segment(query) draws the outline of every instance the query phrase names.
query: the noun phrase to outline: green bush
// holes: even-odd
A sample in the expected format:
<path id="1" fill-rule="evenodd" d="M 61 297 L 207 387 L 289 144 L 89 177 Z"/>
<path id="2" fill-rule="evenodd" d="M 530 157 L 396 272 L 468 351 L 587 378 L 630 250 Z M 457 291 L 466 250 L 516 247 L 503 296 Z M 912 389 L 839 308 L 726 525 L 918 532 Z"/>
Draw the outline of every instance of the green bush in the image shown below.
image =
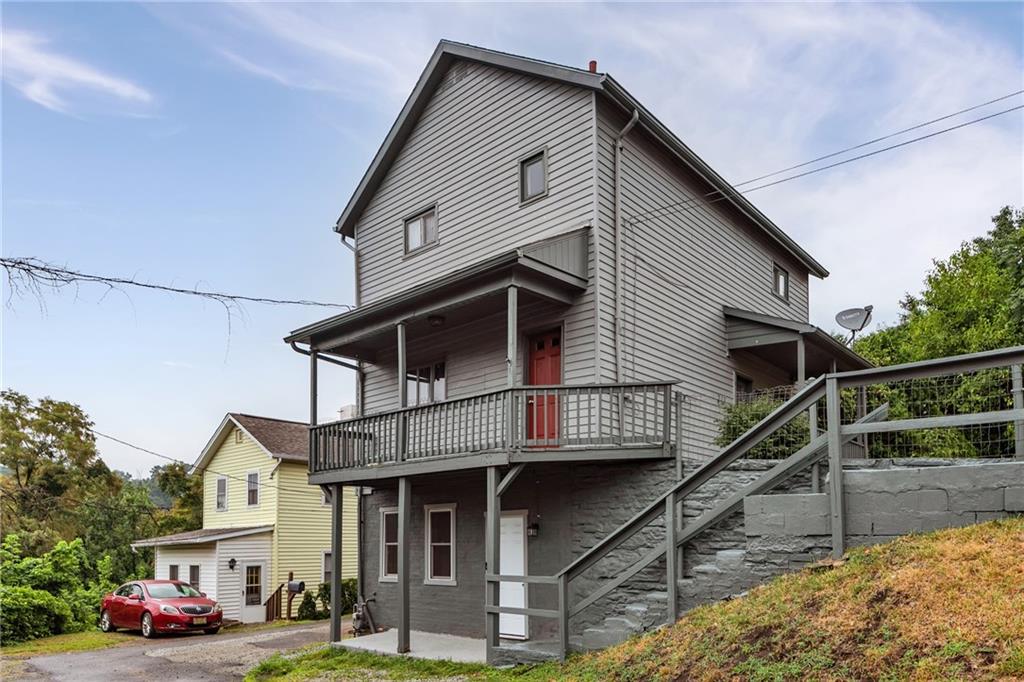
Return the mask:
<path id="1" fill-rule="evenodd" d="M 766 417 L 784 401 L 779 398 L 766 394 L 723 406 L 723 414 L 718 423 L 719 434 L 714 441 L 718 447 L 725 447 Z M 806 412 L 792 419 L 770 436 L 749 451 L 746 456 L 753 459 L 783 459 L 791 455 L 809 442 L 809 424 Z"/>
<path id="2" fill-rule="evenodd" d="M 38 557 L 24 557 L 19 535 L 9 533 L 0 544 L 0 572 L 3 578 L 3 589 L 0 593 L 0 611 L 2 615 L 2 629 L 0 639 L 12 642 L 65 632 L 81 631 L 95 626 L 98 616 L 98 608 L 103 595 L 115 587 L 111 577 L 113 564 L 108 556 L 99 560 L 95 566 L 90 566 L 81 538 L 71 542 L 61 541 L 50 551 Z"/>
<path id="3" fill-rule="evenodd" d="M 61 599 L 45 591 L 23 586 L 12 586 L 2 585 L 0 589 L 0 638 L 6 644 L 28 640 L 69 631 L 69 625 L 76 625 L 73 619 L 71 608 Z"/>
<path id="4" fill-rule="evenodd" d="M 299 620 L 313 620 L 317 618 L 316 600 L 313 593 L 307 590 L 304 594 L 298 609 L 297 616 Z"/>

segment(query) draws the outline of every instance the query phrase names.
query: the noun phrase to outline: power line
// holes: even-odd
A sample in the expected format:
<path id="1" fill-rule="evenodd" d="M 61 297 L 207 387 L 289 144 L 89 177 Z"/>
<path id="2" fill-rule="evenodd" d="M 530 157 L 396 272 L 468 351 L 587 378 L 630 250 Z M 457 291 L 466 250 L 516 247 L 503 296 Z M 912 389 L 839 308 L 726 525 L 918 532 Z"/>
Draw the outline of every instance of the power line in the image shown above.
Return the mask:
<path id="1" fill-rule="evenodd" d="M 969 107 L 960 110 L 886 135 L 834 152 L 770 173 L 735 184 L 734 187 L 740 187 L 824 160 L 892 138 L 977 109 L 1023 94 L 1024 90 L 1018 91 Z"/>
<path id="2" fill-rule="evenodd" d="M 653 208 L 646 212 L 631 216 L 628 220 L 632 225 L 648 219 L 663 216 L 702 202 L 707 205 L 746 194 L 818 173 L 928 139 L 1022 109 L 1024 105 L 1018 105 L 1013 107 L 904 141 L 846 159 L 756 186 L 743 191 L 735 191 L 727 194 L 721 190 L 714 190 L 698 197 Z M 761 176 L 763 178 L 770 177 L 784 171 L 780 171 Z M 705 201 L 703 201 L 717 194 L 722 196 Z M 740 184 L 748 184 L 754 181 L 747 181 Z"/>
<path id="3" fill-rule="evenodd" d="M 162 459 L 192 467 L 191 463 L 171 456 L 156 452 L 108 434 L 106 434 L 90 428 L 89 431 L 95 435 L 99 436 L 136 450 Z M 257 486 L 272 488 L 279 491 L 304 492 L 309 489 L 302 489 L 286 487 L 276 484 L 272 484 L 265 482 L 261 479 L 256 482 Z M 217 471 L 209 468 L 204 470 L 216 475 L 244 482 L 248 485 L 249 481 L 247 477 L 242 477 Z"/>
<path id="4" fill-rule="evenodd" d="M 215 301 L 226 307 L 243 302 L 266 304 L 341 308 L 352 309 L 352 305 L 302 299 L 294 300 L 236 294 L 150 283 L 131 278 L 86 273 L 50 263 L 34 257 L 0 258 L 0 264 L 5 270 L 12 292 L 27 290 L 37 293 L 43 288 L 60 289 L 82 283 L 103 285 L 113 290 L 122 285 L 198 297 Z"/>

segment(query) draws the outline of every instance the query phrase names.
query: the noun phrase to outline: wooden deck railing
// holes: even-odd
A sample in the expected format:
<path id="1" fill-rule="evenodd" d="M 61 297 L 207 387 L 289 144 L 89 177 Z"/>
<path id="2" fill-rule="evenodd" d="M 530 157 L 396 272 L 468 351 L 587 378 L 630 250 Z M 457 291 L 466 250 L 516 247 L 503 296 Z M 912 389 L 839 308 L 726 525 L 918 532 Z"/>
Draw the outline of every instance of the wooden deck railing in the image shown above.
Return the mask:
<path id="1" fill-rule="evenodd" d="M 311 429 L 310 472 L 382 465 L 506 449 L 582 447 L 610 447 L 647 444 L 669 448 L 672 436 L 672 382 L 516 387 L 316 426 Z"/>

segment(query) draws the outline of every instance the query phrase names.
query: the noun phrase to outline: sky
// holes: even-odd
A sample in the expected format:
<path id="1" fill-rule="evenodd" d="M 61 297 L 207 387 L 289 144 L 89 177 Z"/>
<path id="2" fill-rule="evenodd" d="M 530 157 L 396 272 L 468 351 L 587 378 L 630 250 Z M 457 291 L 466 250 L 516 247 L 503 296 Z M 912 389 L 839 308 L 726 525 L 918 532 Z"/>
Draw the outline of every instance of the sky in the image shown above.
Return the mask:
<path id="1" fill-rule="evenodd" d="M 3 3 L 1 250 L 5 257 L 35 257 L 82 271 L 254 296 L 352 303 L 352 261 L 331 229 L 439 40 L 445 38 L 582 67 L 594 58 L 729 181 L 738 182 L 1024 89 L 1024 4 L 387 4 Z M 307 360 L 281 342 L 287 331 L 328 315 L 324 309 L 249 304 L 229 317 L 218 304 L 168 294 L 87 287 L 43 297 L 11 296 L 4 281 L 0 378 L 4 387 L 81 404 L 97 430 L 174 458 L 193 462 L 228 410 L 302 420 L 308 416 Z M 751 200 L 831 271 L 829 278 L 811 283 L 811 322 L 830 330 L 838 310 L 872 303 L 876 325 L 894 323 L 903 294 L 918 290 L 930 264 L 986 230 L 1001 205 L 1024 206 L 1024 117 L 1020 111 L 750 195 Z M 353 402 L 352 375 L 342 368 L 321 368 L 320 414 Z M 162 460 L 100 438 L 100 455 L 113 467 L 140 476 Z M 1021 95 L 921 132 L 1021 104 Z"/>

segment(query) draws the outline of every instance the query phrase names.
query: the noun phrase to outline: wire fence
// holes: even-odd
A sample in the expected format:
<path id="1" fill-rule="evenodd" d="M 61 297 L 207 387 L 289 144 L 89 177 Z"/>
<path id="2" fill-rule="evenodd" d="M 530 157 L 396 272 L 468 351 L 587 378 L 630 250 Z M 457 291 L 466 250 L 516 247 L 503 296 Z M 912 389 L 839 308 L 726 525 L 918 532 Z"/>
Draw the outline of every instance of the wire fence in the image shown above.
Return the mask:
<path id="1" fill-rule="evenodd" d="M 984 415 L 1019 408 L 1024 404 L 1024 393 L 1019 376 L 1020 369 L 1001 367 L 944 376 L 904 379 L 841 389 L 841 423 L 850 424 L 883 407 L 888 407 L 886 421 L 911 420 L 958 415 L 975 415 L 980 423 L 949 427 L 930 426 L 859 435 L 843 441 L 843 455 L 847 458 L 1007 458 L 1024 456 L 1024 421 L 983 421 Z M 684 459 L 705 460 L 740 436 L 793 396 L 799 388 L 788 385 L 730 395 L 679 393 L 682 404 L 682 444 Z M 812 437 L 826 430 L 825 400 L 821 399 L 815 406 L 793 418 L 749 451 L 747 458 L 773 460 L 787 457 L 809 443 Z"/>

